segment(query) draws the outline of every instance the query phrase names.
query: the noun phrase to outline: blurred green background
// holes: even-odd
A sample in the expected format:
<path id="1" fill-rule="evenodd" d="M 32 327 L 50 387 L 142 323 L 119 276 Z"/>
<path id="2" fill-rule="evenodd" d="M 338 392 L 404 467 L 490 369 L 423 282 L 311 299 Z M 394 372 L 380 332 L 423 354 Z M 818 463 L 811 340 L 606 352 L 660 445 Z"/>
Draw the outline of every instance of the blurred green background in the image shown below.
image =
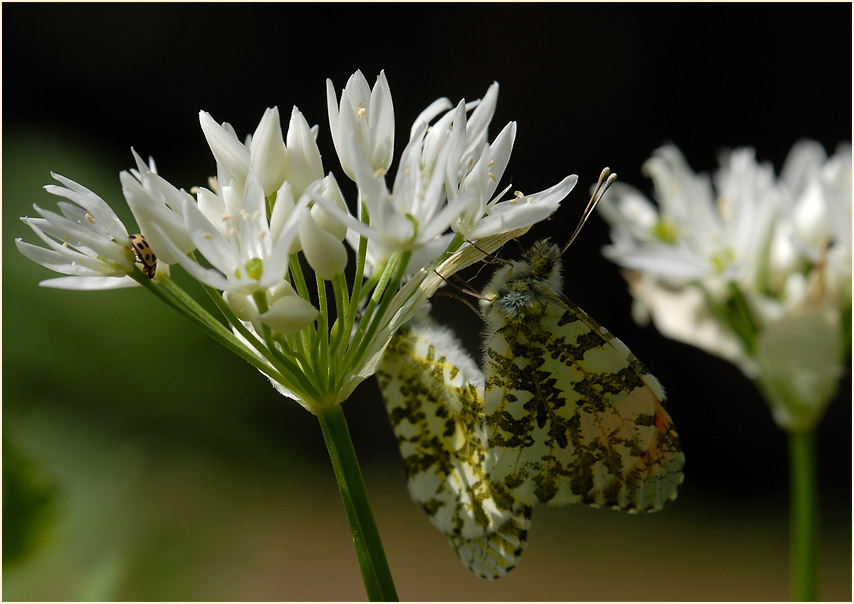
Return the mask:
<path id="1" fill-rule="evenodd" d="M 758 28 L 741 5 L 464 5 L 450 19 L 448 4 L 408 7 L 430 17 L 410 23 L 384 5 L 3 5 L 3 600 L 360 600 L 364 592 L 348 529 L 317 422 L 300 407 L 281 398 L 253 368 L 232 357 L 144 291 L 68 292 L 38 288 L 37 281 L 54 275 L 21 257 L 13 238 L 37 239 L 17 218 L 55 201 L 41 189 L 54 170 L 98 192 L 132 226 L 116 175 L 132 165 L 128 147 L 156 158 L 162 175 L 181 188 L 200 184 L 215 170 L 196 120 L 199 108 L 234 124 L 241 136 L 252 131 L 266 106 L 299 104 L 311 123 L 318 123 L 325 168 L 340 175 L 326 125 L 324 77 L 333 77 L 339 90 L 357 67 L 371 80 L 386 67 L 398 117 L 398 155 L 412 119 L 433 97 L 479 97 L 494 78 L 503 85 L 492 136 L 510 119 L 519 119 L 519 136 L 508 174 L 525 192 L 539 190 L 574 172 L 582 178 L 563 215 L 534 231 L 563 239 L 579 213 L 588 187 L 607 163 L 626 181 L 650 189 L 639 168 L 655 147 L 670 139 L 681 146 L 695 170 L 712 170 L 720 147 L 750 144 L 778 168 L 798 137 L 813 136 L 831 151 L 851 133 L 851 5 L 764 5 L 758 10 L 773 11 L 774 28 Z M 528 548 L 517 569 L 501 581 L 485 582 L 469 574 L 406 491 L 403 469 L 374 381 L 364 383 L 345 407 L 399 595 L 408 600 L 787 600 L 787 477 L 785 441 L 751 386 L 734 368 L 631 323 L 628 294 L 617 270 L 598 255 L 608 232 L 595 216 L 568 256 L 567 294 L 628 343 L 669 389 L 670 409 L 687 455 L 686 482 L 678 501 L 659 514 L 638 517 L 577 507 L 536 509 Z M 849 371 L 820 429 L 821 505 L 820 597 L 830 600 L 851 600 L 851 395 Z M 479 327 L 455 300 L 437 299 L 437 314 L 458 317 L 461 336 L 476 351 Z"/>

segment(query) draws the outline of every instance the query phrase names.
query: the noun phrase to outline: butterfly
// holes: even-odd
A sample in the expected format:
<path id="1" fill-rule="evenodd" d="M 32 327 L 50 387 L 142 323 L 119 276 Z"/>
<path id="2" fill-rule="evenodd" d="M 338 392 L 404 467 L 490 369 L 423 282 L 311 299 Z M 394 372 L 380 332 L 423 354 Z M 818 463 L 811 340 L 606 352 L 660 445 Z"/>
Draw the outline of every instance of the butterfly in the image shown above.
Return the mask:
<path id="1" fill-rule="evenodd" d="M 466 567 L 483 578 L 501 578 L 516 565 L 526 545 L 534 504 L 559 505 L 577 503 L 632 512 L 654 512 L 676 498 L 683 476 L 684 457 L 672 421 L 664 407 L 665 393 L 659 382 L 620 341 L 562 294 L 561 258 L 614 178 L 606 168 L 575 232 L 563 248 L 547 240 L 538 241 L 518 259 L 497 270 L 480 296 L 484 328 L 482 368 L 477 366 L 450 331 L 425 316 L 415 318 L 401 328 L 390 343 L 376 374 L 406 467 L 410 494 L 426 511 L 432 523 L 446 535 Z"/>

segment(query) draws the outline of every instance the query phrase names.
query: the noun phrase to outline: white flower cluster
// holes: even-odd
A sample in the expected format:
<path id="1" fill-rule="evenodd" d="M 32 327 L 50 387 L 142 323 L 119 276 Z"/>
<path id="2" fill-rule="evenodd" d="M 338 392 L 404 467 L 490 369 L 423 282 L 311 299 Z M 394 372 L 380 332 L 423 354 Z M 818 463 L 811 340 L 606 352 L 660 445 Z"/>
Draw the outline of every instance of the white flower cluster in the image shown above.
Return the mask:
<path id="1" fill-rule="evenodd" d="M 518 192 L 501 201 L 507 190 L 497 191 L 515 142 L 516 124 L 510 122 L 491 143 L 486 133 L 495 111 L 499 85 L 492 84 L 482 100 L 454 105 L 445 97 L 432 102 L 414 121 L 390 186 L 387 180 L 393 157 L 395 124 L 391 92 L 383 72 L 372 89 L 358 70 L 349 80 L 338 99 L 333 82 L 327 81 L 328 117 L 332 137 L 343 171 L 358 186 L 358 200 L 349 208 L 333 174 L 325 174 L 316 140 L 319 130 L 294 106 L 285 136 L 277 107 L 267 109 L 254 132 L 242 142 L 231 125 L 200 112 L 201 127 L 216 163 L 216 177 L 209 179 L 209 186 L 180 190 L 159 176 L 152 160 L 148 165 L 134 152 L 136 167 L 119 175 L 124 195 L 143 237 L 132 237 L 108 205 L 91 191 L 65 178 L 55 177 L 65 186 L 46 189 L 68 201 L 59 201 L 60 214 L 35 208 L 42 218 L 23 219 L 51 249 L 46 249 L 17 240 L 18 249 L 31 260 L 71 277 L 43 281 L 41 285 L 71 289 L 102 289 L 147 283 L 144 274 L 174 290 L 169 266 L 178 264 L 199 282 L 221 293 L 228 312 L 239 320 L 240 338 L 263 337 L 276 354 L 300 359 L 294 373 L 304 372 L 316 350 L 289 350 L 288 336 L 327 320 L 307 291 L 296 254 L 301 254 L 318 279 L 318 296 L 323 297 L 326 281 L 335 285 L 339 317 L 352 307 L 364 305 L 369 293 L 361 290 L 361 278 L 388 273 L 387 278 L 366 281 L 372 285 L 388 283 L 392 269 L 400 269 L 392 293 L 377 292 L 377 301 L 394 294 L 404 276 L 426 275 L 425 268 L 467 248 L 464 242 L 500 238 L 550 216 L 577 182 L 572 175 L 551 188 L 527 197 Z M 382 328 L 406 301 L 397 298 L 394 305 L 379 304 L 383 317 L 367 317 L 374 325 L 361 334 L 372 341 L 358 346 L 361 360 L 385 346 L 376 334 L 392 335 Z M 357 284 L 348 303 L 340 296 L 348 283 L 343 277 L 349 260 L 345 239 L 357 255 Z M 151 247 L 157 266 L 148 266 L 135 247 L 141 241 Z"/>
<path id="2" fill-rule="evenodd" d="M 694 174 L 677 148 L 668 146 L 658 149 L 643 167 L 654 183 L 657 206 L 630 185 L 616 183 L 598 208 L 612 227 L 612 244 L 602 252 L 624 268 L 635 300 L 635 318 L 642 323 L 651 316 L 658 329 L 665 335 L 734 362 L 763 389 L 779 424 L 794 429 L 814 424 L 835 391 L 850 341 L 851 277 L 852 163 L 851 145 L 844 145 L 830 159 L 819 144 L 805 140 L 793 148 L 778 178 L 770 165 L 757 163 L 753 149 L 739 149 L 724 154 L 713 181 L 707 175 Z"/>

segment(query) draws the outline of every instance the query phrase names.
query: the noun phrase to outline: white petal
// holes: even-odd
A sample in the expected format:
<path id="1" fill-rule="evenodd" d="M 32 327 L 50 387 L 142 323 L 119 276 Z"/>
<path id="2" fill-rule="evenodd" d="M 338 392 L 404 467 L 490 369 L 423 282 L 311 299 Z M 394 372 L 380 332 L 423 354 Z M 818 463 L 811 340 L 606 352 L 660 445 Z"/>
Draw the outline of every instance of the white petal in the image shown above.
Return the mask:
<path id="1" fill-rule="evenodd" d="M 371 94 L 368 117 L 372 136 L 372 147 L 371 152 L 372 164 L 375 169 L 384 173 L 389 170 L 393 157 L 395 120 L 392 98 L 385 74 L 381 70 Z"/>
<path id="2" fill-rule="evenodd" d="M 95 219 L 111 236 L 117 240 L 127 239 L 129 233 L 111 207 L 98 195 L 79 184 L 58 174 L 51 172 L 53 178 L 63 184 L 65 188 L 49 185 L 43 187 L 50 193 L 64 197 L 76 203 L 87 210 Z"/>
<path id="3" fill-rule="evenodd" d="M 250 154 L 246 148 L 237 138 L 232 129 L 217 123 L 209 113 L 202 111 L 199 115 L 201 126 L 206 139 L 217 162 L 218 167 L 224 171 L 224 182 L 236 181 L 241 187 L 249 170 Z"/>
<path id="4" fill-rule="evenodd" d="M 380 240 L 384 238 L 381 232 L 353 216 L 348 212 L 341 209 L 333 202 L 327 199 L 317 191 L 308 190 L 308 193 L 313 201 L 323 207 L 323 209 L 337 220 L 353 231 L 362 235 L 370 240 L 375 239 Z"/>
<path id="5" fill-rule="evenodd" d="M 300 220 L 299 234 L 305 257 L 312 269 L 322 278 L 330 281 L 337 275 L 343 272 L 346 267 L 348 258 L 345 246 L 339 240 L 316 224 L 311 215 L 307 214 Z"/>
<path id="6" fill-rule="evenodd" d="M 120 179 L 126 201 L 133 214 L 142 233 L 146 236 L 146 240 L 158 258 L 168 264 L 173 264 L 177 261 L 160 239 L 159 234 L 152 229 L 152 224 L 159 224 L 178 248 L 186 254 L 195 249 L 195 245 L 189 235 L 181 215 L 171 210 L 164 204 L 152 197 L 130 173 L 125 171 L 120 174 Z"/>
<path id="7" fill-rule="evenodd" d="M 453 105 L 449 99 L 444 97 L 435 100 L 416 117 L 411 128 L 410 135 L 410 139 L 417 135 L 416 131 L 417 131 L 421 124 L 428 124 L 439 114 L 453 107 Z"/>
<path id="8" fill-rule="evenodd" d="M 282 226 L 274 245 L 268 256 L 264 260 L 263 276 L 259 285 L 263 288 L 274 288 L 282 282 L 287 272 L 289 260 L 289 252 L 298 236 L 298 228 L 303 216 L 307 214 L 309 197 L 304 196 L 295 207 Z"/>
<path id="9" fill-rule="evenodd" d="M 276 107 L 267 109 L 253 135 L 250 147 L 250 155 L 249 170 L 253 172 L 261 183 L 264 191 L 265 196 L 269 196 L 279 188 L 284 180 L 287 166 L 286 149 L 281 127 L 278 109 Z"/>
<path id="10" fill-rule="evenodd" d="M 311 209 L 311 214 L 316 223 L 323 229 L 331 234 L 340 241 L 344 239 L 347 232 L 347 227 L 324 210 L 319 204 L 315 204 Z M 337 182 L 331 172 L 322 180 L 319 190 L 319 194 L 334 204 L 343 211 L 347 212 L 347 207 Z"/>
<path id="11" fill-rule="evenodd" d="M 312 323 L 320 312 L 304 299 L 298 296 L 284 296 L 273 302 L 268 311 L 260 316 L 261 321 L 277 331 L 286 334 L 295 332 Z"/>
<path id="12" fill-rule="evenodd" d="M 467 146 L 464 152 L 464 158 L 473 157 L 477 157 L 480 153 L 481 148 L 486 144 L 487 138 L 487 129 L 493 117 L 497 103 L 497 99 L 499 86 L 497 82 L 493 82 L 480 102 L 468 120 L 466 138 Z"/>
<path id="13" fill-rule="evenodd" d="M 205 188 L 200 187 L 197 194 L 197 204 L 198 208 L 201 212 L 213 225 L 221 222 L 223 217 L 226 213 L 226 208 L 224 199 L 220 196 Z"/>
<path id="14" fill-rule="evenodd" d="M 199 252 L 221 273 L 233 278 L 237 277 L 235 273 L 241 264 L 240 259 L 236 258 L 230 242 L 219 230 L 215 228 L 193 203 L 187 202 L 184 206 L 184 217 L 187 228 Z M 187 262 L 196 263 L 185 259 L 175 244 L 170 241 L 166 241 L 168 247 L 176 257 L 184 268 L 187 269 Z M 163 232 L 159 225 L 154 225 L 156 230 Z M 212 286 L 212 282 L 206 281 Z"/>
<path id="15" fill-rule="evenodd" d="M 300 197 L 306 190 L 310 184 L 323 178 L 323 171 L 320 153 L 305 117 L 297 108 L 293 107 L 287 134 L 287 165 L 286 176 L 292 187 L 296 198 Z"/>
<path id="16" fill-rule="evenodd" d="M 113 266 L 95 258 L 89 257 L 81 253 L 66 248 L 48 249 L 27 243 L 18 238 L 15 242 L 18 249 L 24 256 L 40 265 L 53 271 L 68 275 L 89 276 L 103 275 L 117 277 L 126 275 L 129 269 Z"/>
<path id="17" fill-rule="evenodd" d="M 253 287 L 258 283 L 251 279 L 235 280 L 230 281 L 223 276 L 218 270 L 207 268 L 201 266 L 186 256 L 182 256 L 177 248 L 161 231 L 161 235 L 166 245 L 178 260 L 178 262 L 193 278 L 214 288 L 221 291 L 232 290 L 247 292 L 251 293 Z M 155 232 L 160 229 L 159 225 L 154 225 Z"/>
<path id="18" fill-rule="evenodd" d="M 49 279 L 40 282 L 39 286 L 57 289 L 88 291 L 117 289 L 141 286 L 129 276 L 119 277 L 74 276 Z"/>
<path id="19" fill-rule="evenodd" d="M 269 225 L 267 219 L 264 192 L 259 182 L 255 177 L 254 173 L 248 172 L 243 197 L 243 210 L 240 214 L 239 225 L 239 240 L 244 260 L 267 257 L 264 250 L 268 249 Z"/>
<path id="20" fill-rule="evenodd" d="M 578 180 L 577 175 L 570 175 L 557 184 L 548 189 L 522 199 L 514 199 L 496 204 L 489 210 L 489 214 L 478 223 L 470 233 L 464 235 L 472 239 L 478 239 L 508 231 L 529 226 L 548 217 L 558 208 L 561 201 L 571 192 Z"/>

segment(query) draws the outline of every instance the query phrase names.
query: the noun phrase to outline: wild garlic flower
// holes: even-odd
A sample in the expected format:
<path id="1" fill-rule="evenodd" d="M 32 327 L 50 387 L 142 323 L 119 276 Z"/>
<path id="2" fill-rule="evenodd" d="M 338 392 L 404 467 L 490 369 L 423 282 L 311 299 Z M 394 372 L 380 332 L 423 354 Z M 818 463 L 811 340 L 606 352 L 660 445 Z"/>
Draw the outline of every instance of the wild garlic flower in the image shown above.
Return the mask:
<path id="1" fill-rule="evenodd" d="M 694 174 L 677 148 L 670 145 L 657 150 L 643 168 L 654 182 L 657 207 L 630 185 L 616 183 L 598 208 L 612 227 L 612 244 L 603 250 L 604 255 L 627 269 L 626 275 L 635 301 L 635 318 L 642 322 L 650 317 L 664 335 L 696 346 L 737 364 L 745 374 L 756 380 L 770 402 L 776 422 L 791 430 L 814 425 L 835 391 L 850 344 L 850 324 L 845 321 L 851 309 L 851 147 L 846 144 L 830 159 L 816 142 L 801 142 L 793 148 L 778 179 L 770 165 L 757 163 L 753 149 L 740 149 L 724 154 L 713 181 L 706 175 Z"/>
<path id="2" fill-rule="evenodd" d="M 446 97 L 435 100 L 416 118 L 398 164 L 392 187 L 385 181 L 388 163 L 378 149 L 384 149 L 394 122 L 390 113 L 391 101 L 385 77 L 382 73 L 368 101 L 367 85 L 360 73 L 348 82 L 339 105 L 330 82 L 328 88 L 330 122 L 344 170 L 358 186 L 360 202 L 356 218 L 334 208 L 320 194 L 312 197 L 349 228 L 369 241 L 369 270 L 383 266 L 395 251 L 411 253 L 418 261 L 411 264 L 410 274 L 435 259 L 451 240 L 475 240 L 527 227 L 549 216 L 574 186 L 577 177 L 569 176 L 552 188 L 531 196 L 517 193 L 501 203 L 495 193 L 510 159 L 517 125 L 510 122 L 490 145 L 487 139 L 487 130 L 495 111 L 498 92 L 497 82 L 490 86 L 483 99 L 467 103 L 463 100 L 453 107 Z M 357 237 L 352 234 L 349 240 L 354 245 Z M 362 220 L 363 209 L 369 220 Z"/>
<path id="3" fill-rule="evenodd" d="M 350 78 L 342 93 L 340 104 L 337 98 L 333 82 L 327 78 L 327 99 L 329 123 L 334 144 L 343 170 L 352 180 L 356 180 L 355 164 L 364 160 L 377 175 L 384 175 L 389 169 L 393 159 L 394 131 L 395 124 L 391 94 L 384 72 L 380 72 L 372 91 L 369 87 L 367 81 L 361 71 L 357 70 Z"/>
<path id="4" fill-rule="evenodd" d="M 136 169 L 121 172 L 119 176 L 126 202 L 137 220 L 141 232 L 145 233 L 147 242 L 155 252 L 158 260 L 158 270 L 163 270 L 165 265 L 175 264 L 189 253 L 196 249 L 183 218 L 183 205 L 188 201 L 193 202 L 192 196 L 183 190 L 179 190 L 158 174 L 152 158 L 148 166 L 137 153 L 131 150 L 136 163 Z M 161 229 L 180 252 L 177 256 L 168 247 L 160 233 Z M 155 230 L 154 224 L 160 228 Z"/>
<path id="5" fill-rule="evenodd" d="M 88 189 L 65 177 L 50 173 L 61 185 L 48 185 L 44 187 L 47 192 L 67 200 L 58 202 L 59 214 L 42 208 L 34 204 L 34 208 L 41 218 L 21 218 L 49 248 L 44 248 L 16 239 L 16 246 L 21 253 L 31 260 L 51 270 L 70 276 L 51 279 L 40 282 L 42 286 L 63 289 L 91 290 L 110 289 L 136 286 L 137 282 L 129 276 L 135 270 L 135 258 L 127 229 L 115 213 L 103 199 Z"/>
<path id="6" fill-rule="evenodd" d="M 516 123 L 508 123 L 491 143 L 487 134 L 498 98 L 498 84 L 491 84 L 482 100 L 453 104 L 445 97 L 430 103 L 415 120 L 391 181 L 395 123 L 390 88 L 383 72 L 371 90 L 361 72 L 355 72 L 338 98 L 331 82 L 327 82 L 327 108 L 332 138 L 344 172 L 357 184 L 359 197 L 348 207 L 334 174 L 325 174 L 316 140 L 319 132 L 294 105 L 285 133 L 276 107 L 267 109 L 252 134 L 241 140 L 231 125 L 201 111 L 198 120 L 216 164 L 216 176 L 188 193 L 165 180 L 134 151 L 135 168 L 119 174 L 123 193 L 143 233 L 133 240 L 105 202 L 82 186 L 57 176 L 64 186 L 47 189 L 75 203 L 60 202 L 61 215 L 36 208 L 42 218 L 24 219 L 52 249 L 44 249 L 18 241 L 21 252 L 47 267 L 75 276 L 46 283 L 59 287 L 99 288 L 140 283 L 265 374 L 283 394 L 293 398 L 312 412 L 344 402 L 359 383 L 371 375 L 394 332 L 423 306 L 443 281 L 428 268 L 440 266 L 443 278 L 479 260 L 554 211 L 576 182 L 574 175 L 531 197 L 516 193 L 501 201 L 509 186 L 499 189 L 515 141 Z M 214 318 L 171 279 L 169 266 L 178 265 L 205 287 L 230 326 Z M 137 271 L 134 244 L 150 246 L 151 254 L 141 263 L 145 272 Z M 347 239 L 357 256 L 353 280 L 344 278 L 350 256 L 343 240 Z M 302 258 L 313 273 L 303 275 Z"/>
<path id="7" fill-rule="evenodd" d="M 261 185 L 264 196 L 272 206 L 277 204 L 280 192 L 284 197 L 283 203 L 292 206 L 312 189 L 325 196 L 336 209 L 346 214 L 347 208 L 333 175 L 324 178 L 320 153 L 316 143 L 317 127 L 310 128 L 304 116 L 295 106 L 292 110 L 286 141 L 282 134 L 278 109 L 274 107 L 266 110 L 253 135 L 249 137 L 246 144 L 241 143 L 229 123 L 218 124 L 206 111 L 199 114 L 202 128 L 217 163 L 217 187 L 224 189 L 228 187 L 236 193 L 242 190 L 250 171 Z M 307 262 L 324 278 L 330 280 L 345 269 L 347 259 L 346 250 L 342 242 L 346 234 L 346 227 L 330 217 L 322 207 L 316 207 L 303 216 L 289 253 L 296 253 L 305 248 Z"/>
<path id="8" fill-rule="evenodd" d="M 186 198 L 182 207 L 187 231 L 195 247 L 213 268 L 204 267 L 184 254 L 158 224 L 153 228 L 163 239 L 168 250 L 177 257 L 180 265 L 197 280 L 225 294 L 226 301 L 238 317 L 264 323 L 282 333 L 292 333 L 313 322 L 318 312 L 308 301 L 296 295 L 287 282 L 290 250 L 298 234 L 302 221 L 309 215 L 306 197 L 298 204 L 294 204 L 288 183 L 283 183 L 279 193 L 280 197 L 269 216 L 262 186 L 251 170 L 246 176 L 242 191 L 235 186 L 223 186 L 221 196 L 204 188 L 198 191 L 198 203 Z"/>

